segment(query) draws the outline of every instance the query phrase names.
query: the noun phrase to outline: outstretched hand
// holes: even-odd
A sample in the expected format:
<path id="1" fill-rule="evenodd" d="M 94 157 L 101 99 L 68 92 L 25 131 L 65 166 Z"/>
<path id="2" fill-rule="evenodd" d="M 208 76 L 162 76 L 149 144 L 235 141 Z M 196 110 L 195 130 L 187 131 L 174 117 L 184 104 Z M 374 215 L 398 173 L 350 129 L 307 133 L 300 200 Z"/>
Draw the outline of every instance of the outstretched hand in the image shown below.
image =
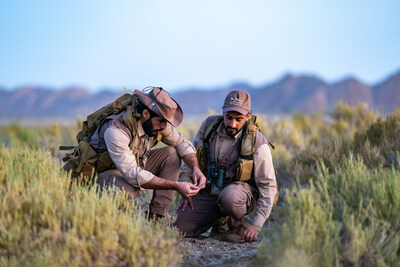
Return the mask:
<path id="1" fill-rule="evenodd" d="M 193 183 L 185 182 L 178 182 L 177 185 L 177 190 L 182 196 L 186 198 L 189 197 L 196 195 L 200 189 L 198 186 L 191 184 Z"/>
<path id="2" fill-rule="evenodd" d="M 192 197 L 186 197 L 188 198 L 182 197 L 180 203 L 178 207 L 178 211 L 181 207 L 183 213 L 186 209 L 188 204 L 189 204 L 189 206 L 193 211 L 194 207 L 192 199 Z"/>
<path id="3" fill-rule="evenodd" d="M 242 241 L 248 242 L 252 242 L 256 241 L 256 240 L 261 229 L 259 226 L 255 225 L 252 225 L 245 229 L 242 239 Z"/>

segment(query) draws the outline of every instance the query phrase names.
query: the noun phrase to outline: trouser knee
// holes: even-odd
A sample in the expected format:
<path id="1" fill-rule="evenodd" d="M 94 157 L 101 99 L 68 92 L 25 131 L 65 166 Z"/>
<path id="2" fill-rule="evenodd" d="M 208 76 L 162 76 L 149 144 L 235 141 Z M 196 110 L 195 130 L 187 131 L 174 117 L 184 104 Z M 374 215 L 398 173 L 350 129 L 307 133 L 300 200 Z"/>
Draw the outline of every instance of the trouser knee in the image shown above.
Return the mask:
<path id="1" fill-rule="evenodd" d="M 217 203 L 222 212 L 232 217 L 233 219 L 238 220 L 242 219 L 246 215 L 251 198 L 251 193 L 247 185 L 244 185 L 237 183 L 230 185 L 223 189 L 219 195 Z"/>
<path id="2" fill-rule="evenodd" d="M 197 226 L 195 224 L 188 221 L 178 215 L 178 217 L 176 221 L 174 222 L 174 226 L 178 228 L 180 232 L 185 233 L 183 234 L 187 237 L 195 237 L 195 231 L 197 228 Z"/>
<path id="3" fill-rule="evenodd" d="M 173 146 L 169 146 L 165 148 L 166 162 L 168 164 L 170 164 L 178 167 L 179 168 L 181 164 L 181 160 L 179 155 L 176 149 L 177 148 L 171 147 Z"/>
<path id="4" fill-rule="evenodd" d="M 159 148 L 151 150 L 146 164 L 144 169 L 153 173 L 153 174 L 165 179 L 177 181 L 179 177 L 180 168 L 181 160 L 177 151 L 175 147 L 169 146 L 167 147 Z"/>

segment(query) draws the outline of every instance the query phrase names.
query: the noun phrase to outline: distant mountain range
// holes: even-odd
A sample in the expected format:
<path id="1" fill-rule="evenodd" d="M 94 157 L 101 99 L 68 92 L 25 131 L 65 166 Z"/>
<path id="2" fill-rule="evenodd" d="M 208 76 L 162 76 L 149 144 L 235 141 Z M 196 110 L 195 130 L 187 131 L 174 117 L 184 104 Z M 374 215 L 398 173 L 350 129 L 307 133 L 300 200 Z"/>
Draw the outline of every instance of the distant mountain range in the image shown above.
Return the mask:
<path id="1" fill-rule="evenodd" d="M 224 98 L 228 91 L 235 89 L 247 90 L 251 95 L 253 112 L 258 113 L 283 114 L 298 112 L 303 112 L 307 113 L 320 111 L 324 112 L 331 111 L 336 105 L 339 99 L 353 107 L 361 102 L 367 104 L 370 109 L 389 112 L 400 106 L 400 71 L 376 85 L 368 85 L 354 78 L 350 78 L 334 83 L 329 83 L 315 76 L 297 76 L 289 74 L 276 82 L 258 87 L 254 87 L 245 83 L 238 83 L 222 88 L 188 88 L 171 94 L 180 104 L 185 114 L 200 115 L 206 114 L 209 110 L 213 110 L 218 114 L 221 110 Z M 11 90 L 0 89 L 0 118 L 68 117 L 85 116 L 110 102 L 126 92 L 122 89 L 117 91 L 110 90 L 92 93 L 84 88 L 70 88 L 59 90 L 29 86 Z"/>

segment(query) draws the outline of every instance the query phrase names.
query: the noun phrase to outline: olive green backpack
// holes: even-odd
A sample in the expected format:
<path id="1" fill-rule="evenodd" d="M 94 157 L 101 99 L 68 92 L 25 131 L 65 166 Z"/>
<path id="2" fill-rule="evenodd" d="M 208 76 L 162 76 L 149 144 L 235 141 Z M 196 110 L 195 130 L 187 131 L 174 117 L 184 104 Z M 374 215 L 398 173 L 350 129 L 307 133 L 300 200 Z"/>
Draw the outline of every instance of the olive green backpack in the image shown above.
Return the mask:
<path id="1" fill-rule="evenodd" d="M 105 119 L 114 114 L 118 114 L 128 109 L 128 108 L 133 109 L 132 104 L 137 98 L 130 94 L 124 94 L 113 102 L 90 114 L 82 124 L 82 128 L 76 137 L 78 142 L 78 146 L 60 146 L 59 150 L 72 150 L 72 153 L 66 153 L 62 161 L 66 162 L 63 168 L 65 171 L 70 172 L 71 178 L 74 179 L 80 178 L 78 180 L 80 184 L 88 184 L 92 178 L 95 172 L 100 172 L 109 168 L 112 163 L 111 159 L 109 157 L 108 153 L 104 153 L 99 156 L 89 143 L 90 139 L 98 127 L 102 124 Z"/>

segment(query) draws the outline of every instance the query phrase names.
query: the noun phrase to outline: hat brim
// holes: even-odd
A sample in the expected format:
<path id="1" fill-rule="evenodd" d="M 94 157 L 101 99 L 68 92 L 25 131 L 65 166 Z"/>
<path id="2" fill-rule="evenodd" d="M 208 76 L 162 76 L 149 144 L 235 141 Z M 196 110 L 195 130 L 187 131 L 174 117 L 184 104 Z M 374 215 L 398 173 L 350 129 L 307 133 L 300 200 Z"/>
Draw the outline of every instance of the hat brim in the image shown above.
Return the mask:
<path id="1" fill-rule="evenodd" d="M 139 90 L 135 90 L 132 95 L 136 95 L 139 101 L 143 103 L 147 108 L 166 120 L 174 126 L 176 127 L 180 125 L 183 119 L 183 112 L 179 104 L 172 98 L 170 99 L 176 103 L 177 107 L 173 115 L 169 116 L 163 112 L 161 108 L 159 106 L 158 102 L 152 99 L 146 94 L 143 92 Z"/>
<path id="2" fill-rule="evenodd" d="M 239 107 L 232 106 L 230 107 L 223 108 L 223 112 L 235 111 L 241 113 L 242 115 L 246 115 L 251 112 L 247 110 Z"/>

